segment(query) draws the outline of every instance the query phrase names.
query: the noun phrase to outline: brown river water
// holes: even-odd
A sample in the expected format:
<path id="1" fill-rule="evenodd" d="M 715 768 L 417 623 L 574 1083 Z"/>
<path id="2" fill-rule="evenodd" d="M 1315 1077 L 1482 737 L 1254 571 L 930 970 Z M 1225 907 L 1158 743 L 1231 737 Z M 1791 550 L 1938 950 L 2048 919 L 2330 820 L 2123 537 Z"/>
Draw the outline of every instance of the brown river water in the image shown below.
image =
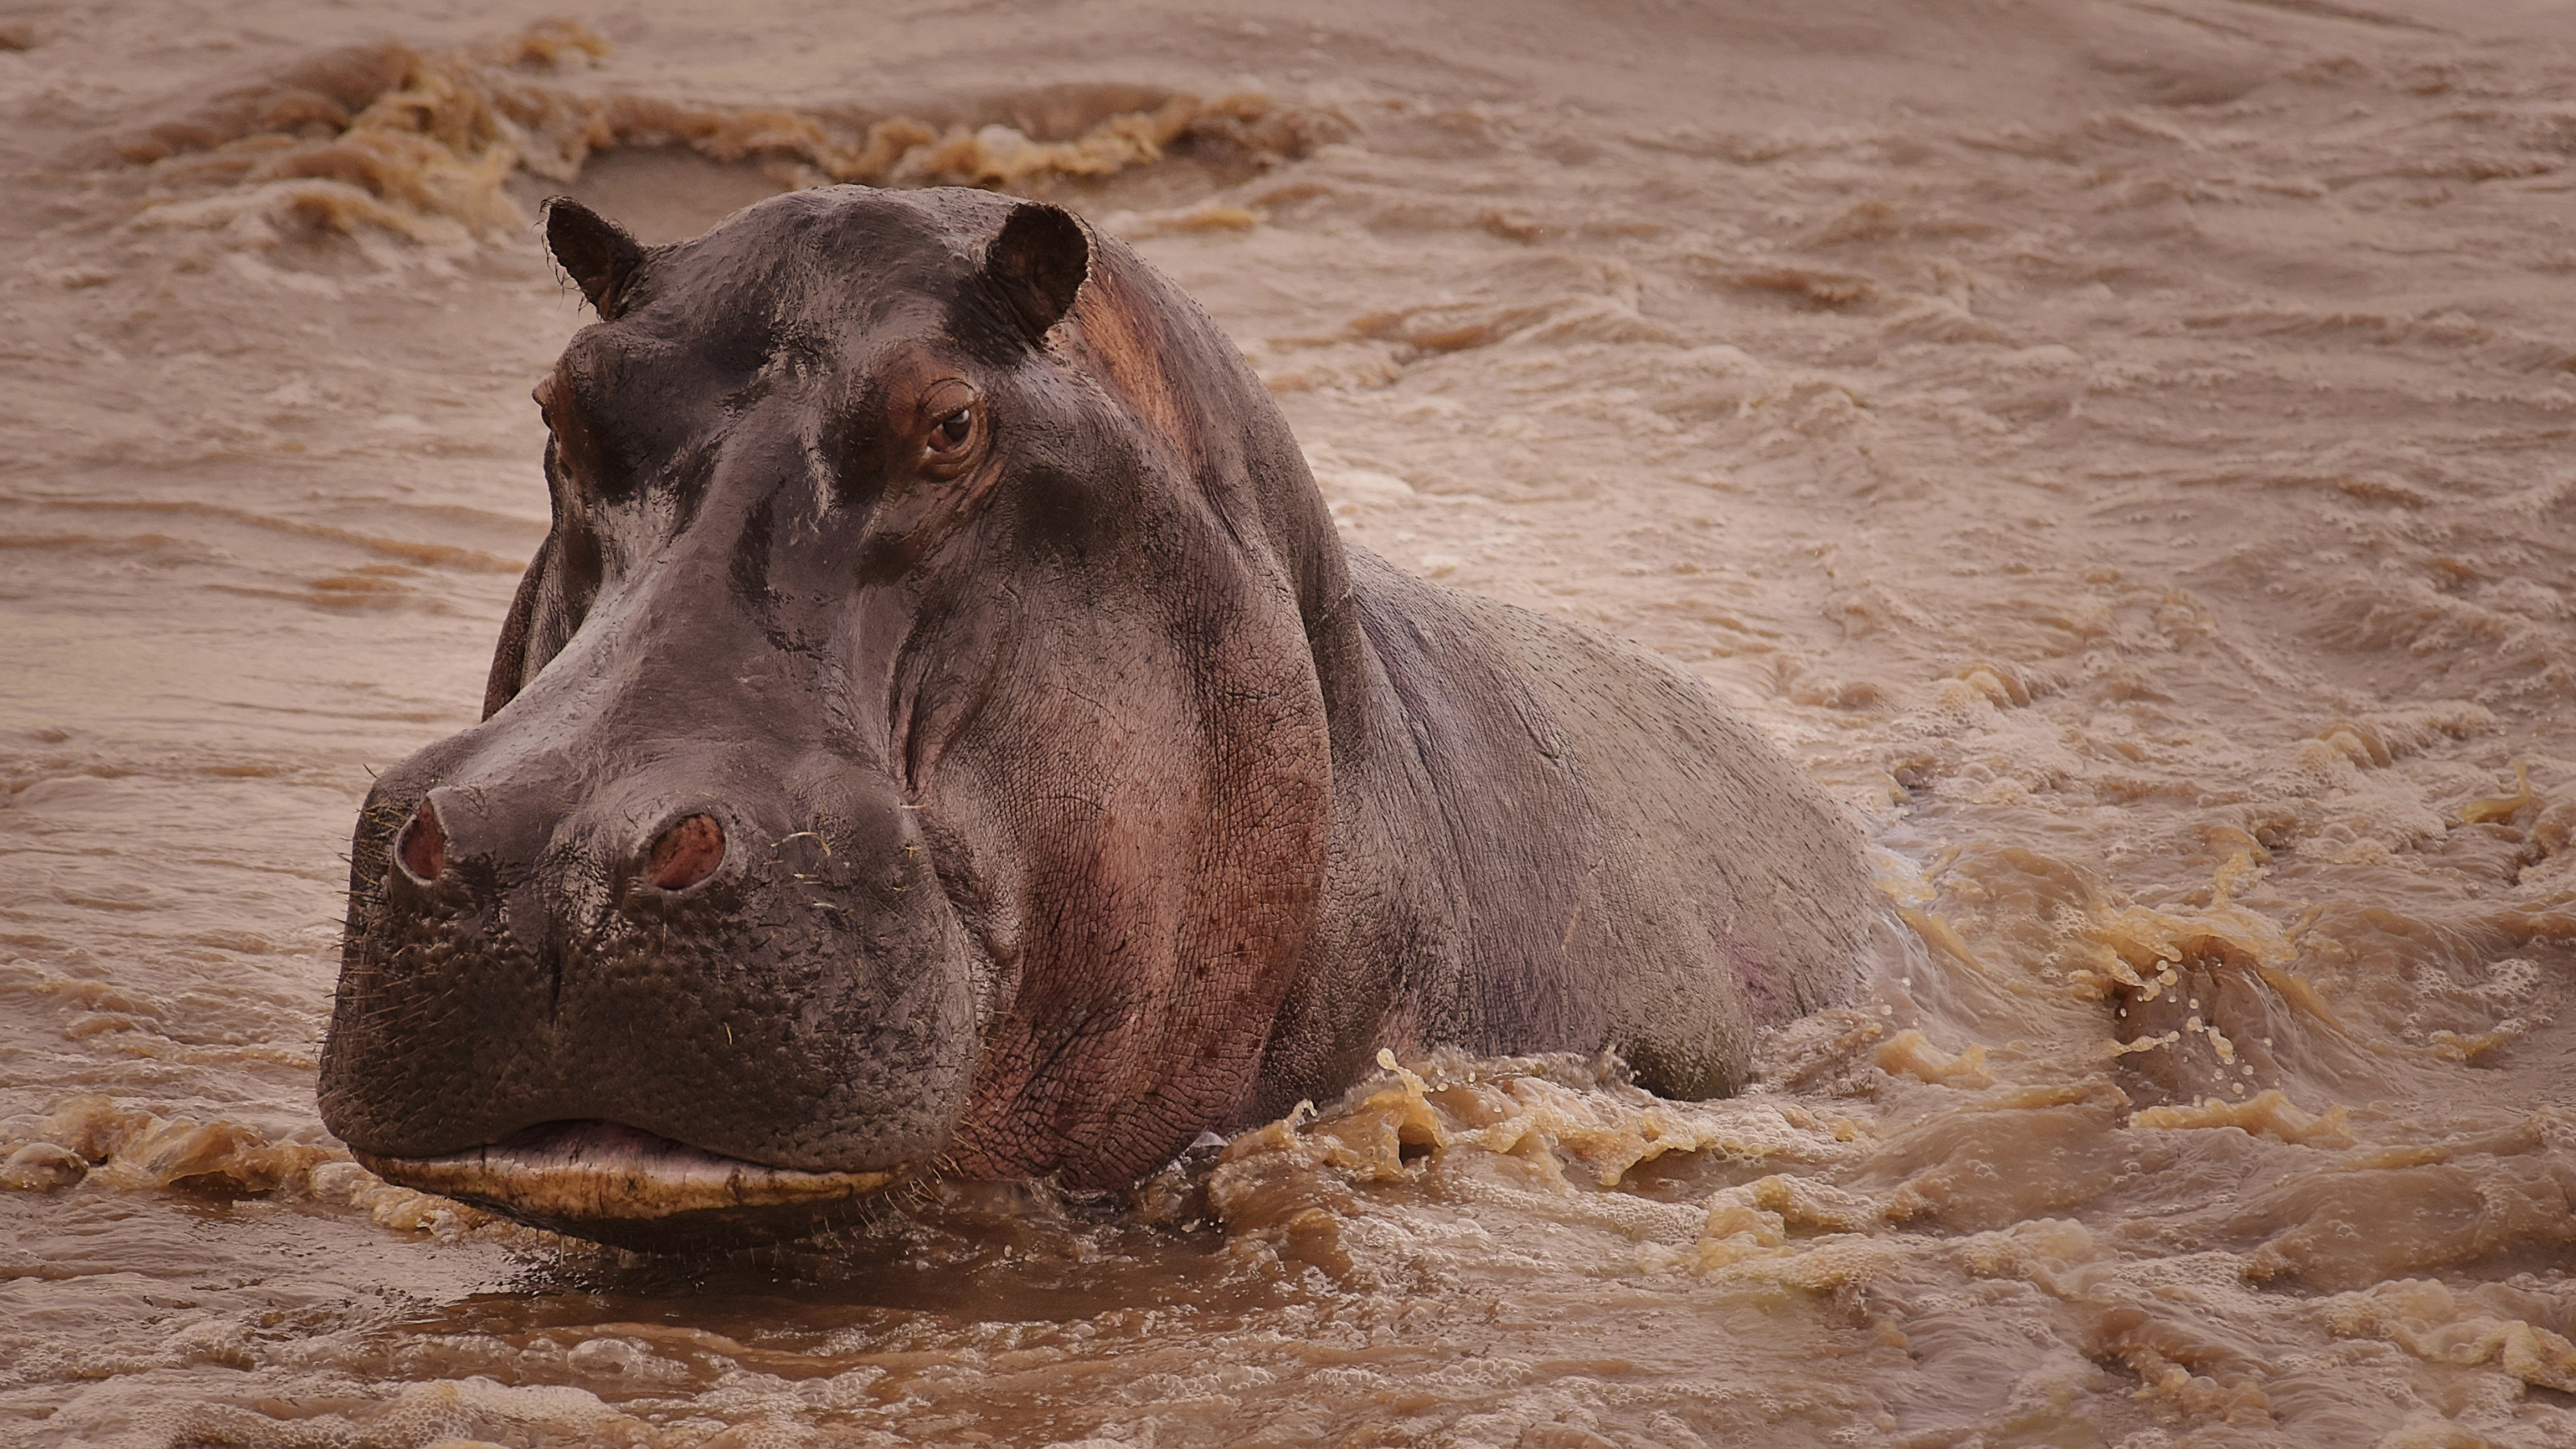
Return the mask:
<path id="1" fill-rule="evenodd" d="M 2564 1446 L 2576 1440 L 2576 44 L 2567 4 L 2268 0 L 1363 5 L 607 3 L 559 25 L 497 3 L 13 3 L 0 20 L 0 1442 L 52 1445 L 786 1444 Z M 370 770 L 470 722 L 514 574 L 545 528 L 533 383 L 584 316 L 534 244 L 532 203 L 567 189 L 664 241 L 788 185 L 998 185 L 1077 206 L 1190 288 L 1242 345 L 1291 417 L 1348 536 L 1427 576 L 1585 621 L 1678 658 L 1772 733 L 1865 824 L 1898 939 L 1864 998 L 1767 1038 L 1758 1088 L 1729 1102 L 1659 1103 L 1595 1062 L 1430 1059 L 1098 1201 L 1033 1186 L 924 1188 L 838 1240 L 733 1257 L 626 1257 L 379 1183 L 322 1131 L 312 1102 L 354 812 Z"/>

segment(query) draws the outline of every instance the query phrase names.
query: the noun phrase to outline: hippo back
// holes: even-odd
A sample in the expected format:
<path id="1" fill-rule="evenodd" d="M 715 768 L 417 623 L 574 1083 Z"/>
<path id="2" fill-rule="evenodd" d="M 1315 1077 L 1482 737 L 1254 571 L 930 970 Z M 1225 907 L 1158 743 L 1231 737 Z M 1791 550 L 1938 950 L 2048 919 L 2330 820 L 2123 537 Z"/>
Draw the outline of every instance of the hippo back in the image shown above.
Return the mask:
<path id="1" fill-rule="evenodd" d="M 1842 813 L 1767 740 L 1670 661 L 1576 625 L 1416 579 L 1360 548 L 1348 549 L 1355 614 L 1366 648 L 1361 695 L 1374 718 L 1366 727 L 1336 718 L 1336 843 L 1324 940 L 1346 960 L 1316 962 L 1280 1019 L 1262 1111 L 1332 1087 L 1360 1069 L 1379 1040 L 1412 1049 L 1449 1045 L 1481 1053 L 1616 1048 L 1651 1090 L 1687 1099 L 1732 1093 L 1747 1077 L 1754 1030 L 1848 998 L 1863 970 L 1876 909 L 1857 834 Z M 1389 979 L 1404 987 L 1377 1017 L 1353 1005 Z"/>

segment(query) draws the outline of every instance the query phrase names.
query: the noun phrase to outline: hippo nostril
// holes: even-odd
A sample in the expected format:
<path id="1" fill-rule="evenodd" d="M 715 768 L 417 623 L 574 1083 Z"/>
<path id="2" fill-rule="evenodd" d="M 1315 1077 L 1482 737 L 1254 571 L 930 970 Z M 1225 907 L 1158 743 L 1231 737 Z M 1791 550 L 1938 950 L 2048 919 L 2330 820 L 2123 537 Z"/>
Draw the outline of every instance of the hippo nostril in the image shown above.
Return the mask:
<path id="1" fill-rule="evenodd" d="M 724 858 L 725 842 L 722 830 L 711 817 L 701 814 L 687 817 L 664 832 L 651 849 L 646 872 L 653 885 L 665 891 L 681 891 L 711 876 Z"/>
<path id="2" fill-rule="evenodd" d="M 425 884 L 435 883 L 443 873 L 446 859 L 446 843 L 443 831 L 432 803 L 424 797 L 414 817 L 406 825 L 396 841 L 396 854 L 403 868 L 415 879 Z"/>

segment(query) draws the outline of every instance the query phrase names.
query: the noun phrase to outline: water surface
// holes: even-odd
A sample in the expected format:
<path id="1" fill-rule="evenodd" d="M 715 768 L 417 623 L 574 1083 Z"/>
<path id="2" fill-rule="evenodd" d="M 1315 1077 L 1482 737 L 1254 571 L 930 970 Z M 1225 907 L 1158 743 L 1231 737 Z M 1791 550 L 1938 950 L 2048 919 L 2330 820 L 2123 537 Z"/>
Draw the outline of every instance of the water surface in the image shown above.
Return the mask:
<path id="1" fill-rule="evenodd" d="M 1635 1445 L 2561 1445 L 2576 1440 L 2576 1212 L 2575 831 L 2576 29 L 2554 5 L 2014 4 L 1296 6 L 608 7 L 532 31 L 509 7 L 147 3 L 25 10 L 0 38 L 0 1148 L 0 1437 L 42 1444 L 793 1443 Z M 1419 573 L 1589 623 L 1679 658 L 1768 730 L 1865 823 L 1904 943 L 1862 1000 L 1769 1037 L 1758 1090 L 1727 1103 L 1660 1104 L 1579 1062 L 1419 1061 L 1122 1200 L 959 1186 L 834 1243 L 731 1259 L 621 1258 L 377 1183 L 322 1131 L 311 1103 L 353 817 L 369 771 L 473 720 L 497 620 L 545 521 L 532 384 L 583 317 L 528 231 L 531 203 L 566 188 L 668 240 L 776 189 L 829 182 L 996 184 L 1080 207 L 1184 283 L 1242 345 L 1291 417 L 1347 535 Z"/>

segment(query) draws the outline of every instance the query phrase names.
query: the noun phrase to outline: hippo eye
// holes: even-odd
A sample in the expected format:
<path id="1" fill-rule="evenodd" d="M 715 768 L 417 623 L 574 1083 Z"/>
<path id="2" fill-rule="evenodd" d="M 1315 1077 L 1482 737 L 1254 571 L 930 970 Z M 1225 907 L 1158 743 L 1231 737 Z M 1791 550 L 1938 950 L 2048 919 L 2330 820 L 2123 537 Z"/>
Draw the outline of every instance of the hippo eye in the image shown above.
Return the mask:
<path id="1" fill-rule="evenodd" d="M 986 446 L 989 424 L 976 389 L 961 379 L 950 377 L 936 380 L 914 397 L 909 424 L 918 450 L 911 463 L 921 476 L 933 479 L 949 479 L 974 466 Z"/>

